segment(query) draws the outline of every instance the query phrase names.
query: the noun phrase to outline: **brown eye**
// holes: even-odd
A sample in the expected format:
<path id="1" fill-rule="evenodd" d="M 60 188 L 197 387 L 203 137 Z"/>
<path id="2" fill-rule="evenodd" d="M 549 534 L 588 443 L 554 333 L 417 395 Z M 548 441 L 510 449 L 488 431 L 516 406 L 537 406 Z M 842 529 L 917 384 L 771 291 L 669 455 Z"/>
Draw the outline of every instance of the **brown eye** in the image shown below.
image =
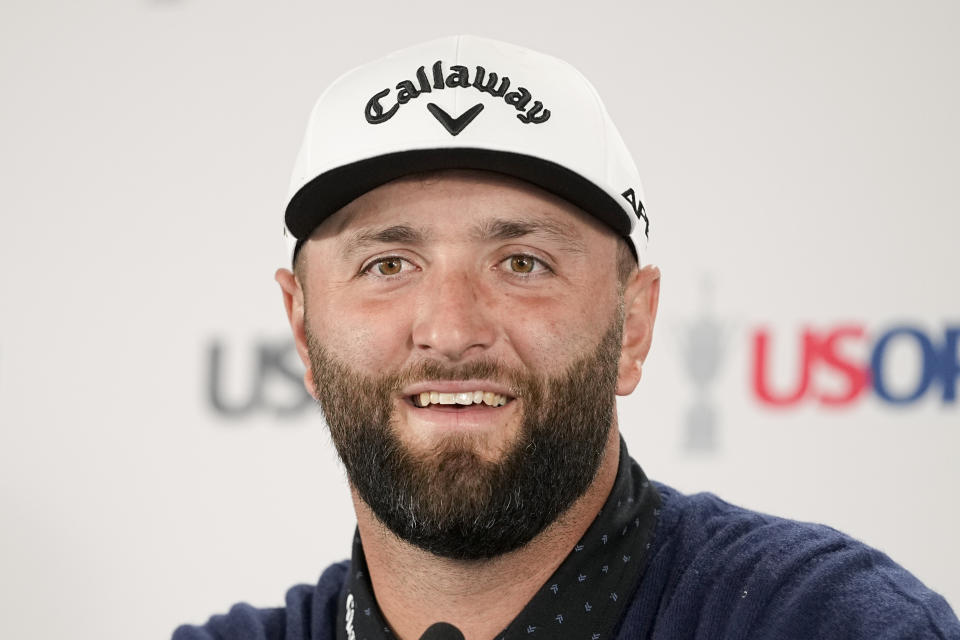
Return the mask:
<path id="1" fill-rule="evenodd" d="M 402 266 L 402 260 L 398 258 L 388 258 L 377 262 L 377 269 L 382 275 L 389 276 L 398 274 L 401 270 Z"/>
<path id="2" fill-rule="evenodd" d="M 535 260 L 528 256 L 519 255 L 511 257 L 511 268 L 514 272 L 523 273 L 529 273 L 533 271 Z"/>

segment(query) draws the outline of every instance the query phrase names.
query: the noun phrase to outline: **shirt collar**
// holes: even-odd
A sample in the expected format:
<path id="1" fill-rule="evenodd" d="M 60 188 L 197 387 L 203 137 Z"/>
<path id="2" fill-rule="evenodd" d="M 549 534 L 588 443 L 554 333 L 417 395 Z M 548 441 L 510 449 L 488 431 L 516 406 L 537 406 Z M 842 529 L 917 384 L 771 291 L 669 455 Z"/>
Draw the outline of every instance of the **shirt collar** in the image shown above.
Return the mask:
<path id="1" fill-rule="evenodd" d="M 626 446 L 621 437 L 618 471 L 611 493 L 590 527 L 556 571 L 536 593 L 517 617 L 495 636 L 496 640 L 527 640 L 531 637 L 611 639 L 640 581 L 661 502 L 659 495 L 638 464 L 629 457 Z M 340 601 L 337 623 L 337 640 L 367 640 L 390 639 L 394 637 L 375 600 L 360 537 L 358 531 L 354 538 L 351 567 Z"/>

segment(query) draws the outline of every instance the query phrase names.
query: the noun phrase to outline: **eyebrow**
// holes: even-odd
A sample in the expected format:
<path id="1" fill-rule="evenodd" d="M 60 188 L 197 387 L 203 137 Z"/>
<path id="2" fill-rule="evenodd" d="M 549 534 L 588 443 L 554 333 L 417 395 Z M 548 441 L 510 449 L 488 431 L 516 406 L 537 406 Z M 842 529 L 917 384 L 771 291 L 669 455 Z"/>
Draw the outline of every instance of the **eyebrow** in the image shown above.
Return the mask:
<path id="1" fill-rule="evenodd" d="M 471 238 L 480 241 L 498 241 L 518 239 L 529 236 L 542 236 L 559 243 L 562 250 L 573 253 L 585 253 L 585 247 L 582 237 L 569 225 L 564 225 L 549 219 L 522 220 L 502 218 L 494 218 L 475 225 L 471 231 Z M 431 239 L 432 235 L 427 229 L 418 229 L 406 224 L 399 224 L 383 228 L 369 228 L 361 229 L 349 235 L 343 244 L 342 255 L 348 258 L 354 254 L 375 245 L 397 243 L 416 245 L 423 245 Z"/>
<path id="2" fill-rule="evenodd" d="M 417 229 L 405 224 L 400 224 L 384 228 L 362 229 L 350 235 L 343 246 L 342 252 L 344 256 L 348 257 L 357 252 L 373 245 L 390 243 L 423 244 L 429 239 L 430 235 L 427 231 Z"/>
<path id="3" fill-rule="evenodd" d="M 585 245 L 581 236 L 571 225 L 564 225 L 552 220 L 539 218 L 532 220 L 520 220 L 500 218 L 496 218 L 484 222 L 476 226 L 473 230 L 473 237 L 479 240 L 511 240 L 533 235 L 542 236 L 560 243 L 566 251 L 577 253 L 585 253 Z"/>

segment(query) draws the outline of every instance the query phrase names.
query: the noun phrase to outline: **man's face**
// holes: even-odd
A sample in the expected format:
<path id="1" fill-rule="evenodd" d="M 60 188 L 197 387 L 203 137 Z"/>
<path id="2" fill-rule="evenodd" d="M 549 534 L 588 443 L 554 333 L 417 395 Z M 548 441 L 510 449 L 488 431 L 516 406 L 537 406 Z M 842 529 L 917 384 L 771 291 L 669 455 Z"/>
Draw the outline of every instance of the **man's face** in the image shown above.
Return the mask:
<path id="1" fill-rule="evenodd" d="M 600 464 L 612 422 L 620 353 L 623 307 L 617 279 L 617 239 L 603 225 L 567 203 L 523 182 L 483 172 L 445 172 L 426 177 L 395 181 L 365 194 L 324 222 L 303 247 L 302 282 L 305 338 L 312 384 L 356 493 L 395 534 L 438 555 L 460 558 L 490 557 L 523 546 L 584 493 Z"/>

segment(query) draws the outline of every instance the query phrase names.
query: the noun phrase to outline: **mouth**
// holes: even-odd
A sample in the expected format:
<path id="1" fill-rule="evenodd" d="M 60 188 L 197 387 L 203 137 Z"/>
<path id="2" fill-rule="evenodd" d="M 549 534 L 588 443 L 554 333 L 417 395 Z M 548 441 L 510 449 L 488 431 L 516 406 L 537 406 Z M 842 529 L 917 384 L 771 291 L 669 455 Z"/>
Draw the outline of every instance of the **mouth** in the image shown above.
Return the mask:
<path id="1" fill-rule="evenodd" d="M 454 392 L 433 390 L 427 390 L 407 396 L 407 400 L 417 408 L 427 409 L 432 407 L 456 410 L 466 409 L 474 406 L 495 408 L 504 406 L 515 399 L 505 394 L 482 389 L 477 389 L 470 391 L 458 391 Z"/>

